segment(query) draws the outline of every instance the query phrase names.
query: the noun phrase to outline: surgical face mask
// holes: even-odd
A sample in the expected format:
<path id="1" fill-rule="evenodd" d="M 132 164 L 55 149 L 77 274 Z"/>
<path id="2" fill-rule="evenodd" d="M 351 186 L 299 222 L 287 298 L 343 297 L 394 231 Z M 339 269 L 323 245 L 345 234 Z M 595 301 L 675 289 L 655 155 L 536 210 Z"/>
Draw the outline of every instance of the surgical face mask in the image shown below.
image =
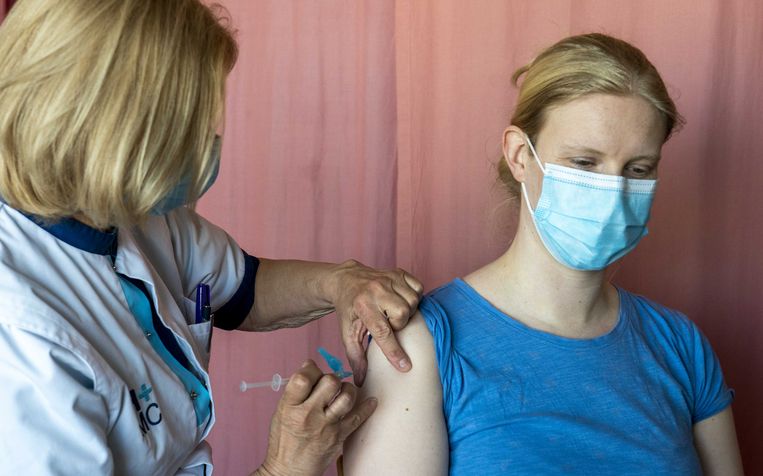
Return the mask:
<path id="1" fill-rule="evenodd" d="M 193 200 L 189 200 L 189 192 L 192 182 L 191 176 L 185 175 L 178 183 L 170 192 L 170 193 L 154 206 L 151 212 L 152 215 L 163 215 L 174 209 L 185 205 Z M 199 197 L 195 197 L 197 201 L 213 184 L 218 176 L 220 163 L 221 149 L 221 136 L 215 135 L 211 153 L 211 158 L 213 165 L 213 170 Z"/>
<path id="2" fill-rule="evenodd" d="M 657 180 L 632 179 L 589 172 L 548 163 L 543 166 L 529 138 L 525 136 L 530 149 L 543 174 L 542 191 L 534 211 L 531 207 L 525 185 L 521 183 L 521 188 L 536 229 L 545 247 L 556 260 L 567 267 L 579 270 L 601 270 L 632 250 L 648 232 L 646 227 L 656 187 Z"/>

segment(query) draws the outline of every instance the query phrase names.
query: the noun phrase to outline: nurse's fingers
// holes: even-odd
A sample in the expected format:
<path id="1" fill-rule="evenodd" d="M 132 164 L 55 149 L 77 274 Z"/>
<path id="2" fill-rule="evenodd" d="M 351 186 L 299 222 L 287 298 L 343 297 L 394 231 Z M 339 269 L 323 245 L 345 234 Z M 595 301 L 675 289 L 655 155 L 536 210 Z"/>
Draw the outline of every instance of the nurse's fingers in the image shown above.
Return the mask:
<path id="1" fill-rule="evenodd" d="M 357 388 L 349 383 L 345 382 L 341 384 L 340 391 L 325 409 L 325 413 L 330 423 L 335 423 L 339 421 L 349 412 L 353 409 L 357 394 Z"/>
<path id="2" fill-rule="evenodd" d="M 377 408 L 378 402 L 376 398 L 368 398 L 359 404 L 342 418 L 339 424 L 340 426 L 340 438 L 343 440 L 361 426 Z"/>
<path id="3" fill-rule="evenodd" d="M 316 384 L 320 380 L 323 373 L 316 365 L 314 361 L 309 359 L 304 362 L 299 370 L 291 376 L 289 381 L 286 386 L 282 399 L 286 404 L 293 405 L 299 405 L 306 401 L 310 396 Z"/>
<path id="4" fill-rule="evenodd" d="M 422 283 L 416 278 L 404 270 L 399 270 L 403 273 L 403 278 L 411 289 L 413 289 L 420 298 L 423 295 L 424 287 Z"/>
<path id="5" fill-rule="evenodd" d="M 368 335 L 368 331 L 363 324 L 361 320 L 356 318 L 351 324 L 342 323 L 342 337 L 347 357 L 353 372 L 353 377 L 355 385 L 362 386 L 367 371 L 366 344 Z"/>
<path id="6" fill-rule="evenodd" d="M 307 406 L 320 409 L 322 410 L 329 406 L 332 401 L 338 396 L 342 387 L 342 383 L 336 375 L 332 374 L 324 374 L 315 386 L 311 394 L 305 402 Z"/>
<path id="7" fill-rule="evenodd" d="M 389 310 L 383 308 L 382 312 L 387 311 L 387 316 L 389 319 L 391 327 L 395 330 L 399 330 L 406 326 L 409 319 L 418 307 L 423 287 L 417 280 L 402 270 L 398 270 L 400 278 L 397 280 L 393 280 L 391 286 L 395 293 L 403 299 L 408 306 L 399 309 L 399 315 L 390 315 Z"/>
<path id="8" fill-rule="evenodd" d="M 404 372 L 410 370 L 412 364 L 406 353 L 397 341 L 394 330 L 404 327 L 416 309 L 403 299 L 398 293 L 386 295 L 376 301 L 377 310 L 369 309 L 362 313 L 358 313 L 361 320 L 389 362 L 397 369 Z"/>

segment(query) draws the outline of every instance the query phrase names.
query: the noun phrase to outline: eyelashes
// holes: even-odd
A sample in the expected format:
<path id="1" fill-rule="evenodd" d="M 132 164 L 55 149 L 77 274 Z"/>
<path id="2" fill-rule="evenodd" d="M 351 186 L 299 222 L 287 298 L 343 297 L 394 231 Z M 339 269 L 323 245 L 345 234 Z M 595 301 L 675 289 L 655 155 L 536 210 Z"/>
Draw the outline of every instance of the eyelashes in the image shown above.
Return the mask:
<path id="1" fill-rule="evenodd" d="M 625 169 L 630 171 L 631 174 L 636 177 L 647 177 L 651 175 L 654 170 L 654 167 L 638 166 L 635 166 Z"/>
<path id="2" fill-rule="evenodd" d="M 620 175 L 633 178 L 646 178 L 652 176 L 657 166 L 641 164 L 627 164 Z M 567 158 L 567 161 L 571 167 L 582 170 L 590 171 L 594 171 L 600 161 L 592 158 L 580 157 Z"/>
<path id="3" fill-rule="evenodd" d="M 587 158 L 572 158 L 568 161 L 576 168 L 587 170 L 593 168 L 596 164 L 595 160 Z"/>

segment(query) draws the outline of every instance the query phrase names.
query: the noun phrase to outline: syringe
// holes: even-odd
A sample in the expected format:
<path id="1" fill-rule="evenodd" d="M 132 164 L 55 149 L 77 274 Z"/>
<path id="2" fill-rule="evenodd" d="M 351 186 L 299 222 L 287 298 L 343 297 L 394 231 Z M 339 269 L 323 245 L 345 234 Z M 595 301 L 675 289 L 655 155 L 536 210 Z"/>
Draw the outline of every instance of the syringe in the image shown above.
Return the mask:
<path id="1" fill-rule="evenodd" d="M 239 388 L 241 392 L 245 392 L 251 388 L 256 388 L 269 387 L 274 391 L 279 391 L 282 386 L 289 381 L 289 378 L 282 378 L 281 374 L 275 373 L 270 381 L 266 381 L 249 383 L 245 381 L 241 381 Z M 330 368 L 334 371 L 333 374 L 337 376 L 340 380 L 353 375 L 350 371 L 344 370 L 341 360 L 332 355 L 322 347 L 318 347 L 319 354 L 325 359 Z"/>
<path id="2" fill-rule="evenodd" d="M 279 391 L 281 387 L 289 381 L 289 378 L 282 378 L 280 374 L 276 373 L 273 376 L 271 381 L 266 381 L 249 383 L 244 381 L 241 381 L 239 388 L 241 392 L 245 392 L 251 388 L 256 388 L 269 387 L 274 391 Z M 333 372 L 338 378 L 343 379 L 352 375 L 352 372 L 342 371 Z"/>
<path id="3" fill-rule="evenodd" d="M 271 381 L 256 382 L 252 383 L 248 383 L 242 380 L 240 384 L 239 388 L 241 392 L 245 392 L 251 388 L 270 387 L 274 391 L 278 391 L 282 385 L 288 382 L 289 378 L 283 379 L 280 374 L 276 373 L 273 376 Z"/>

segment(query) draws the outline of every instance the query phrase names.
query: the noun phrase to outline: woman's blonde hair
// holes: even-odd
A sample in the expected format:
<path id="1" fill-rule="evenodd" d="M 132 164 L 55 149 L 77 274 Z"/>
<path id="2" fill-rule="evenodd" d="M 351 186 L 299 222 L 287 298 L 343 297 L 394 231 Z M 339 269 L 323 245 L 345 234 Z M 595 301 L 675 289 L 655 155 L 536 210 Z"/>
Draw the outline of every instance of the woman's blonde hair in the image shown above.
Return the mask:
<path id="1" fill-rule="evenodd" d="M 518 101 L 510 123 L 520 128 L 537 144 L 537 136 L 543 125 L 546 113 L 550 108 L 570 101 L 585 95 L 597 93 L 640 96 L 654 106 L 665 119 L 665 142 L 684 121 L 678 112 L 657 70 L 640 50 L 627 42 L 602 34 L 594 33 L 569 37 L 546 49 L 529 64 L 517 70 L 512 77 L 513 85 L 518 85 L 520 78 L 524 76 L 520 87 Z M 505 160 L 501 160 L 498 165 L 500 181 L 504 184 L 513 198 L 518 198 L 520 191 L 520 186 L 511 173 Z"/>
<path id="2" fill-rule="evenodd" d="M 221 21 L 220 7 L 208 7 L 196 0 L 18 0 L 0 28 L 0 197 L 12 207 L 48 220 L 82 214 L 99 228 L 139 223 L 164 196 L 186 175 L 192 182 L 189 198 L 197 197 L 214 168 L 210 158 L 216 127 L 223 117 L 225 79 L 236 61 L 237 47 L 230 31 Z"/>

